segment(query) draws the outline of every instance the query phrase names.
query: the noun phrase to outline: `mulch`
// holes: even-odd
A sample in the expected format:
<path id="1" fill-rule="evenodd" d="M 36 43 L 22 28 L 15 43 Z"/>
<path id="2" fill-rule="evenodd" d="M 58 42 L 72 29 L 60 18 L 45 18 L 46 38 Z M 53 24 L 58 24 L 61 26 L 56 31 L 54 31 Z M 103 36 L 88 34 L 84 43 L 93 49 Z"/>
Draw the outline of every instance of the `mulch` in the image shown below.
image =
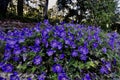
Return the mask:
<path id="1" fill-rule="evenodd" d="M 4 29 L 2 30 L 7 29 L 20 28 L 28 27 L 29 28 L 33 27 L 38 23 L 36 22 L 29 22 L 29 23 L 18 21 L 20 20 L 10 20 L 6 19 L 8 20 L 0 20 L 0 29 Z"/>

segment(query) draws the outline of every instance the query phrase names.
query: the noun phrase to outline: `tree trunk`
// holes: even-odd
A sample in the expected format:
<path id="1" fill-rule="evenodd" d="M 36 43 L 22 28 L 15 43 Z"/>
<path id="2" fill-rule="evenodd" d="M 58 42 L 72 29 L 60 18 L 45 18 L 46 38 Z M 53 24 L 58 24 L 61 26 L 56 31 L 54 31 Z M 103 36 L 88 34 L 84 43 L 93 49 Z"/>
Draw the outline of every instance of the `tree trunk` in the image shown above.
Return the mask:
<path id="1" fill-rule="evenodd" d="M 49 0 L 46 0 L 43 13 L 44 17 L 44 19 L 48 19 L 48 13 L 47 15 L 48 10 L 48 6 Z"/>
<path id="2" fill-rule="evenodd" d="M 2 17 L 6 17 L 7 9 L 8 5 L 11 0 L 0 0 L 0 16 Z"/>
<path id="3" fill-rule="evenodd" d="M 18 16 L 22 17 L 23 15 L 23 6 L 24 0 L 18 0 L 17 5 L 17 12 Z"/>

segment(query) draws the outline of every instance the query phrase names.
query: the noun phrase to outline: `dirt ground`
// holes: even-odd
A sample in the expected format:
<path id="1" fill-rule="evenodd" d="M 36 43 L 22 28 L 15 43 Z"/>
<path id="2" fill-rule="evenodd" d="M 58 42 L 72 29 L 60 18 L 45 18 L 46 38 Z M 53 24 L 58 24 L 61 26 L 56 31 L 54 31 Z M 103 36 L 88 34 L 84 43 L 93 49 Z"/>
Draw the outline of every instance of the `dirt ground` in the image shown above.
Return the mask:
<path id="1" fill-rule="evenodd" d="M 8 20 L 6 20 L 1 21 L 0 19 L 0 29 L 3 29 L 10 28 L 8 29 L 17 28 L 29 27 L 33 27 L 38 23 L 34 22 L 30 23 L 25 23 L 21 22 L 18 20 L 10 20 L 6 19 Z"/>

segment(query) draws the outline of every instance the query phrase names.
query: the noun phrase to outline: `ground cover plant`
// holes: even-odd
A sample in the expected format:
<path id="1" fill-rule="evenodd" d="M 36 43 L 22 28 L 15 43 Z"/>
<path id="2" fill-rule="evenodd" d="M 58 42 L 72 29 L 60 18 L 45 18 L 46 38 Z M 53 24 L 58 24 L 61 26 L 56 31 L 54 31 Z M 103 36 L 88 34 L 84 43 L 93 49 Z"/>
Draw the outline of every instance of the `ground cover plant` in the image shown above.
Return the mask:
<path id="1" fill-rule="evenodd" d="M 105 32 L 101 29 L 99 27 L 91 26 L 87 26 L 78 24 L 68 23 L 67 24 L 63 22 L 58 25 L 53 26 L 49 24 L 49 23 L 46 19 L 43 23 L 41 22 L 37 24 L 34 28 L 25 28 L 19 29 L 9 30 L 6 32 L 0 31 L 0 71 L 3 72 L 8 73 L 12 73 L 10 76 L 10 80 L 19 80 L 19 78 L 18 74 L 21 73 L 31 73 L 35 75 L 35 78 L 33 79 L 29 77 L 28 80 L 81 80 L 119 80 L 120 78 L 120 62 L 119 64 L 120 58 L 120 36 L 118 33 L 114 32 L 108 32 L 110 33 Z M 0 77 L 1 80 L 5 80 L 5 77 Z"/>

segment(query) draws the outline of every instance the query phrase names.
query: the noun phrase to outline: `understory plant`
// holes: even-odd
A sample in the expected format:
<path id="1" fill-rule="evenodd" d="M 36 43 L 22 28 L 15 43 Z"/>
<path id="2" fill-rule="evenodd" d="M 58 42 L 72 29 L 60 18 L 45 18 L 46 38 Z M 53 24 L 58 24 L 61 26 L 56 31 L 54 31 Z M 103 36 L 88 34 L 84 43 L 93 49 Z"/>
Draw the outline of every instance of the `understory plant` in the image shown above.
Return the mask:
<path id="1" fill-rule="evenodd" d="M 0 61 L 0 68 L 1 72 L 9 73 L 13 73 L 10 77 L 11 80 L 19 80 L 18 72 L 19 73 L 31 73 L 35 75 L 35 79 L 32 80 L 87 80 L 115 80 L 120 79 L 120 62 L 119 64 L 120 58 L 120 36 L 118 33 L 114 32 L 105 32 L 101 29 L 99 27 L 82 25 L 78 24 L 68 23 L 67 24 L 63 22 L 58 25 L 52 26 L 46 19 L 43 23 L 41 22 L 37 24 L 34 28 L 26 28 L 10 30 L 7 32 L 0 31 L 0 56 L 1 54 Z"/>

